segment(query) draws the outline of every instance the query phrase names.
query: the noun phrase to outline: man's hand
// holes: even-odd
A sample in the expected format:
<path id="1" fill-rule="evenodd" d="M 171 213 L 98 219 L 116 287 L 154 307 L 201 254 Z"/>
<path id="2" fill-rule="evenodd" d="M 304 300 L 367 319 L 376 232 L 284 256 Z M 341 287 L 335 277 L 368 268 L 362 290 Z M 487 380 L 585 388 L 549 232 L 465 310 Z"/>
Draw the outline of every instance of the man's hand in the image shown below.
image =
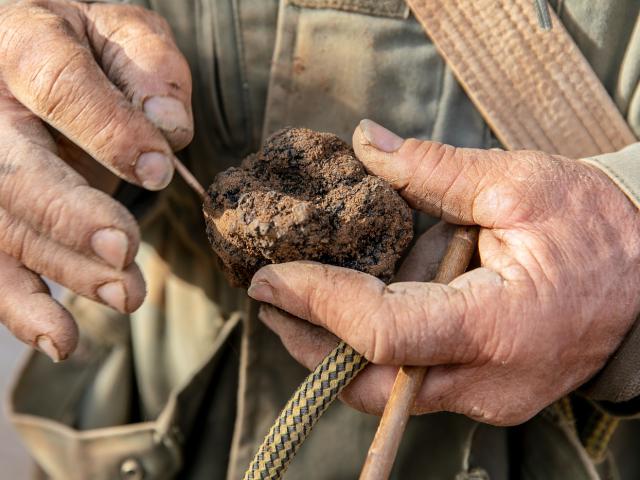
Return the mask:
<path id="1" fill-rule="evenodd" d="M 370 121 L 362 121 L 353 138 L 356 154 L 370 172 L 388 180 L 414 208 L 456 224 L 480 224 L 479 250 L 481 266 L 463 275 L 447 286 L 430 283 L 402 282 L 387 286 L 371 276 L 346 269 L 307 262 L 267 266 L 255 274 L 249 295 L 290 313 L 286 315 L 272 307 L 265 307 L 260 318 L 275 331 L 295 358 L 311 369 L 336 343 L 335 333 L 374 363 L 345 391 L 344 400 L 360 410 L 381 414 L 387 399 L 399 364 L 431 366 L 412 413 L 448 411 L 464 414 L 480 421 L 498 425 L 519 424 L 582 383 L 599 370 L 627 332 L 640 309 L 640 214 L 627 198 L 602 172 L 584 163 L 539 152 L 459 149 L 436 143 L 402 139 Z M 402 268 L 428 275 L 443 251 L 448 229 L 440 225 L 420 240 L 420 247 Z"/>
<path id="2" fill-rule="evenodd" d="M 133 261 L 139 245 L 139 232 L 135 220 L 122 205 L 91 185 L 111 190 L 117 177 L 151 190 L 163 189 L 173 175 L 173 151 L 186 146 L 192 138 L 191 79 L 187 63 L 174 44 L 168 24 L 155 14 L 137 7 L 83 3 L 64 0 L 21 1 L 0 8 L 0 216 L 0 319 L 20 340 L 38 347 L 55 360 L 63 359 L 76 347 L 77 331 L 71 315 L 52 299 L 39 275 L 46 276 L 80 294 L 127 313 L 139 307 L 145 295 L 144 279 Z"/>

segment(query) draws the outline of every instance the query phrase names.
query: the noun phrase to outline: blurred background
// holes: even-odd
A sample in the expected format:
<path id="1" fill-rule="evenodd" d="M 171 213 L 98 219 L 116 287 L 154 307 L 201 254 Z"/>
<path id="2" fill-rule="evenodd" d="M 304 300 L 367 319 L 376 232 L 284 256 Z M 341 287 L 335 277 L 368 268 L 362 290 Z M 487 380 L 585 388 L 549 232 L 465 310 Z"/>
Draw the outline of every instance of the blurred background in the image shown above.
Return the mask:
<path id="1" fill-rule="evenodd" d="M 28 348 L 14 339 L 4 327 L 0 326 L 0 394 L 2 398 L 2 414 L 0 418 L 0 479 L 25 480 L 30 479 L 31 463 L 27 454 L 15 432 L 10 425 L 6 416 L 6 409 L 8 388 L 16 369 L 27 352 Z"/>

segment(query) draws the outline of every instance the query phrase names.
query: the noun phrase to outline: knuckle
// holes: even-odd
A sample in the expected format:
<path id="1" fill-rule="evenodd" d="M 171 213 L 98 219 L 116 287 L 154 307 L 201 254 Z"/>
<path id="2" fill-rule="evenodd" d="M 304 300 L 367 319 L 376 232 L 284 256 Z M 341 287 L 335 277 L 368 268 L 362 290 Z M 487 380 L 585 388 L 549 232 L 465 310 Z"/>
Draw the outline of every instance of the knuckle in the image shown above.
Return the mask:
<path id="1" fill-rule="evenodd" d="M 361 319 L 359 323 L 364 328 L 357 328 L 361 331 L 368 331 L 367 339 L 362 354 L 370 361 L 375 364 L 384 365 L 396 363 L 398 359 L 397 353 L 404 350 L 403 346 L 397 344 L 403 340 L 398 336 L 398 324 L 397 313 L 392 309 L 383 307 L 363 311 Z"/>
<path id="2" fill-rule="evenodd" d="M 116 169 L 121 176 L 126 165 L 130 169 L 132 164 L 130 160 L 140 152 L 135 147 L 135 137 L 131 135 L 131 131 L 146 134 L 143 123 L 138 122 L 138 115 L 135 110 L 128 108 L 121 108 L 101 102 L 100 109 L 103 113 L 103 119 L 100 125 L 89 125 L 86 129 L 92 129 L 91 136 L 91 146 L 93 156 L 107 167 Z"/>
<path id="3" fill-rule="evenodd" d="M 331 294 L 328 289 L 315 288 L 312 286 L 306 289 L 304 302 L 305 314 L 307 319 L 315 323 L 321 323 L 323 324 L 331 320 L 328 310 L 329 306 L 331 303 Z"/>
<path id="4" fill-rule="evenodd" d="M 88 52 L 79 46 L 64 59 L 50 57 L 48 61 L 41 62 L 29 80 L 29 90 L 34 107 L 38 113 L 45 116 L 53 122 L 59 121 L 61 117 L 67 113 L 70 107 L 78 114 L 78 107 L 83 108 L 85 103 L 82 98 L 76 98 L 78 93 L 74 86 L 77 82 L 81 82 L 85 79 L 77 78 L 82 74 L 83 66 L 87 61 Z"/>
<path id="5" fill-rule="evenodd" d="M 65 197 L 58 197 L 49 200 L 51 201 L 46 202 L 39 215 L 35 219 L 37 224 L 40 225 L 43 231 L 54 232 L 61 226 L 68 229 L 69 221 L 71 218 L 67 202 L 65 201 Z"/>
<path id="6" fill-rule="evenodd" d="M 422 345 L 429 344 L 433 347 L 432 357 L 440 362 L 449 362 L 473 364 L 477 362 L 481 354 L 482 340 L 479 335 L 480 329 L 475 322 L 476 315 L 470 312 L 469 304 L 471 303 L 461 291 L 442 285 L 441 290 L 433 291 L 433 301 L 426 300 L 422 302 L 423 308 L 422 316 L 426 319 L 421 330 L 420 340 Z M 434 310 L 437 305 L 441 305 L 446 309 L 445 313 Z M 445 321 L 439 320 L 444 317 Z"/>
<path id="7" fill-rule="evenodd" d="M 419 207 L 436 216 L 441 214 L 442 196 L 437 193 L 433 187 L 434 178 L 442 164 L 446 163 L 457 154 L 457 149 L 452 146 L 433 142 L 412 139 L 408 141 L 407 154 L 409 167 L 407 174 L 405 190 L 420 201 Z M 449 187 L 453 184 L 453 179 Z"/>
<path id="8" fill-rule="evenodd" d="M 160 35 L 170 33 L 171 29 L 169 22 L 160 14 L 154 11 L 139 5 L 125 4 L 90 3 L 84 6 L 89 16 L 94 19 L 107 20 L 98 22 L 100 27 L 105 24 L 113 27 L 113 23 L 108 20 L 117 16 L 118 20 L 118 28 L 112 29 L 108 31 L 110 38 L 118 37 L 120 39 L 126 38 L 133 32 L 134 36 L 142 28 L 152 31 Z"/>
<path id="9" fill-rule="evenodd" d="M 443 162 L 445 162 L 456 156 L 458 151 L 457 147 L 436 142 L 432 142 L 422 142 L 420 147 L 417 152 L 417 162 L 425 168 L 422 174 L 429 174 Z"/>
<path id="10" fill-rule="evenodd" d="M 0 224 L 3 226 L 0 230 L 0 245 L 3 251 L 14 258 L 20 260 L 24 249 L 25 239 L 25 233 L 20 223 L 16 218 L 9 214 L 4 210 L 0 209 Z"/>
<path id="11" fill-rule="evenodd" d="M 140 62 L 142 58 L 149 57 L 154 58 L 159 55 L 166 55 L 166 51 L 177 51 L 170 26 L 167 20 L 157 13 L 139 6 L 127 5 L 108 6 L 108 8 L 117 8 L 120 20 L 118 28 L 105 31 L 101 39 L 102 45 L 98 53 L 99 60 L 107 66 L 108 73 L 110 78 L 116 78 L 119 72 L 126 68 L 131 62 L 131 53 L 135 52 L 136 64 Z"/>
<path id="12" fill-rule="evenodd" d="M 456 290 L 452 292 L 461 300 L 457 303 L 458 307 L 452 327 L 456 333 L 459 345 L 458 358 L 467 363 L 480 364 L 490 360 L 495 351 L 492 347 L 504 338 L 505 332 L 498 330 L 499 324 L 498 318 L 501 312 L 477 297 L 475 289 L 471 288 L 465 291 Z"/>
<path id="13" fill-rule="evenodd" d="M 59 15 L 47 8 L 49 2 L 37 1 L 23 1 L 4 7 L 0 12 L 0 25 L 3 35 L 0 44 L 13 60 L 23 56 L 25 61 L 37 60 L 43 53 L 42 47 L 53 41 L 65 38 L 72 38 L 77 40 L 80 33 L 80 26 L 72 22 L 73 18 L 69 18 Z"/>
<path id="14" fill-rule="evenodd" d="M 13 181 L 2 182 L 0 186 L 0 203 L 1 207 L 11 212 L 18 203 L 22 195 L 23 190 L 30 187 L 18 177 L 13 179 Z M 9 163 L 0 167 L 1 168 L 10 169 L 15 172 L 19 171 L 20 167 L 12 163 Z"/>
<path id="15" fill-rule="evenodd" d="M 22 26 L 26 21 L 30 9 L 27 2 L 21 1 L 3 5 L 0 9 L 0 46 L 5 54 L 9 53 L 23 42 L 24 38 L 25 32 Z"/>
<path id="16" fill-rule="evenodd" d="M 92 62 L 93 58 L 89 49 L 80 42 L 78 27 L 69 19 L 41 7 L 31 6 L 0 16 L 0 30 L 12 32 L 0 40 L 0 47 L 5 54 L 3 69 L 3 77 L 10 91 L 31 110 L 39 115 L 55 121 L 60 118 L 63 112 L 69 109 L 75 114 L 78 106 L 82 104 L 76 97 L 83 79 L 77 77 L 82 73 L 84 66 Z"/>
<path id="17" fill-rule="evenodd" d="M 57 281 L 61 278 L 64 262 L 59 262 L 60 252 L 55 249 L 51 249 L 47 239 L 31 228 L 23 221 L 0 210 L 0 249 L 36 273 L 46 275 L 50 278 Z"/>
<path id="18" fill-rule="evenodd" d="M 434 142 L 428 142 L 411 139 L 409 146 L 410 150 L 409 155 L 412 171 L 409 180 L 409 187 L 419 190 L 423 190 L 425 180 L 429 178 L 435 169 L 445 157 L 448 150 L 453 149 L 453 147 Z"/>
<path id="19" fill-rule="evenodd" d="M 394 356 L 393 346 L 388 335 L 386 335 L 385 329 L 374 325 L 368 337 L 368 342 L 362 354 L 371 362 L 375 364 L 382 365 L 388 364 Z"/>

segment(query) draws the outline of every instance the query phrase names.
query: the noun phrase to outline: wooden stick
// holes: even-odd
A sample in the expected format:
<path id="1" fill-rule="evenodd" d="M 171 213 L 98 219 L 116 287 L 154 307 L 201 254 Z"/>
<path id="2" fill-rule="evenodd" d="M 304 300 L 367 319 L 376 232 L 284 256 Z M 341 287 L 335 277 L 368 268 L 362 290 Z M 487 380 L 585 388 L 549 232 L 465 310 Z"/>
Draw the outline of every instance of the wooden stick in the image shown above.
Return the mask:
<path id="1" fill-rule="evenodd" d="M 198 181 L 195 177 L 185 166 L 177 157 L 174 157 L 174 165 L 176 170 L 187 184 L 187 185 L 193 189 L 195 193 L 199 196 L 203 201 L 206 195 L 206 191 L 202 185 Z"/>
<path id="2" fill-rule="evenodd" d="M 427 371 L 427 367 L 420 367 L 402 366 L 399 371 L 393 386 L 391 395 L 386 406 L 374 439 L 371 445 L 364 465 L 360 475 L 360 480 L 384 480 L 388 479 L 395 460 L 400 442 L 410 416 L 410 412 L 422 384 Z M 465 271 L 476 248 L 478 236 L 478 226 L 461 226 L 456 229 L 433 282 L 448 284 Z"/>

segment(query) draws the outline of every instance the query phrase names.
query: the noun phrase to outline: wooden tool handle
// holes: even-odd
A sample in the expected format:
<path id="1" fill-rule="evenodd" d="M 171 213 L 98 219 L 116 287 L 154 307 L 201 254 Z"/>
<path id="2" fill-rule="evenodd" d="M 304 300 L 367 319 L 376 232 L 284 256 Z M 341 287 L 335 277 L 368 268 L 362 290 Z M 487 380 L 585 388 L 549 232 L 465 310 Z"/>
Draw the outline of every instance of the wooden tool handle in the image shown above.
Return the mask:
<path id="1" fill-rule="evenodd" d="M 391 395 L 386 406 L 374 439 L 371 445 L 364 465 L 360 475 L 360 480 L 387 480 L 390 474 L 400 442 L 410 415 L 411 410 L 418 392 L 422 385 L 427 369 L 426 367 L 413 367 L 405 366 L 400 368 L 392 389 Z M 477 244 L 478 234 L 478 226 L 462 226 L 457 228 L 450 243 L 433 282 L 447 284 L 466 271 Z"/>

